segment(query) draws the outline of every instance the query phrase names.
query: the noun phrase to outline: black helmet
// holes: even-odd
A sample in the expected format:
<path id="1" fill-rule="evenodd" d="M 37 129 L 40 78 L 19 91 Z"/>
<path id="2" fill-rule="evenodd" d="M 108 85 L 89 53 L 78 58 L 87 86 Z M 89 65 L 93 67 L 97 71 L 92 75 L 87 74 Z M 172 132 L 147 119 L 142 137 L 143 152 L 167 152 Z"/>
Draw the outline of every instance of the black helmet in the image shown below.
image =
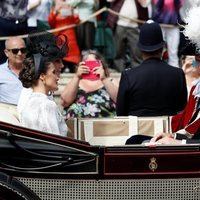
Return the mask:
<path id="1" fill-rule="evenodd" d="M 141 30 L 140 30 L 138 46 L 140 50 L 147 52 L 152 52 L 162 48 L 164 46 L 165 42 L 164 42 L 162 33 L 160 25 L 152 20 L 148 20 L 146 23 L 141 26 Z"/>

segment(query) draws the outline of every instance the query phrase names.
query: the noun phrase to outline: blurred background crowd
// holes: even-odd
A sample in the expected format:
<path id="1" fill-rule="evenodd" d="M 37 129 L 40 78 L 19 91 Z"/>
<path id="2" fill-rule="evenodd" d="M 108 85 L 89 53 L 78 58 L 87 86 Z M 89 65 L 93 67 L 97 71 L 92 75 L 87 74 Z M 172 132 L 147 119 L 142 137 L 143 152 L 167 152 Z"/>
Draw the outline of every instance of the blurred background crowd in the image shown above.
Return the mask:
<path id="1" fill-rule="evenodd" d="M 161 25 L 163 34 L 166 44 L 164 55 L 164 59 L 171 65 L 177 67 L 182 67 L 182 57 L 181 49 L 186 45 L 187 41 L 181 31 L 187 11 L 194 4 L 200 4 L 199 0 L 111 0 L 5 0 L 0 2 L 0 22 L 1 26 L 0 37 L 0 64 L 5 62 L 6 58 L 4 53 L 6 36 L 21 35 L 39 31 L 48 30 L 57 35 L 61 33 L 68 37 L 69 47 L 69 51 L 67 56 L 63 58 L 64 66 L 63 71 L 74 73 L 75 66 L 79 63 L 82 51 L 92 49 L 98 50 L 104 57 L 108 63 L 110 69 L 120 72 L 129 67 L 133 68 L 140 64 L 142 60 L 141 53 L 137 47 L 137 43 L 141 25 L 148 19 L 152 19 Z"/>

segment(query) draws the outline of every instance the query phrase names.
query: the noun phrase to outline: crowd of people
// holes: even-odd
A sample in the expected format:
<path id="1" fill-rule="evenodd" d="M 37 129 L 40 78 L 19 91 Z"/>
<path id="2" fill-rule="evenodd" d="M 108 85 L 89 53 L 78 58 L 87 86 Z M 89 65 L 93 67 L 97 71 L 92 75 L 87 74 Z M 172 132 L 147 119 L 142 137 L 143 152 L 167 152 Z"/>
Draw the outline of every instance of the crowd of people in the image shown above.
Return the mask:
<path id="1" fill-rule="evenodd" d="M 140 137 L 140 142 L 150 138 L 152 142 L 165 143 L 182 143 L 199 142 L 200 134 L 200 51 L 200 36 L 198 32 L 190 30 L 195 26 L 195 30 L 200 30 L 191 18 L 197 13 L 195 9 L 199 11 L 198 0 L 182 20 L 179 12 L 185 6 L 187 1 L 145 0 L 110 0 L 104 1 L 109 7 L 120 14 L 107 13 L 106 20 L 107 26 L 111 28 L 113 32 L 116 53 L 112 63 L 107 63 L 105 56 L 94 49 L 94 43 L 98 17 L 90 18 L 90 15 L 104 5 L 97 0 L 55 0 L 51 1 L 35 0 L 20 0 L 13 3 L 9 0 L 4 0 L 0 8 L 0 22 L 3 26 L 0 37 L 7 36 L 6 41 L 0 40 L 0 58 L 1 62 L 0 69 L 0 101 L 17 105 L 20 122 L 23 126 L 63 136 L 67 136 L 68 129 L 64 120 L 76 117 L 103 117 L 126 116 L 132 115 L 137 116 L 172 116 L 172 129 L 174 134 L 160 133 L 153 138 Z M 53 92 L 58 89 L 59 74 L 69 67 L 69 72 L 74 72 L 73 77 L 66 85 L 61 94 L 61 102 L 65 112 L 65 116 L 62 115 L 53 99 Z M 180 29 L 179 22 L 183 24 L 185 36 L 179 59 Z M 110 67 L 122 74 L 119 82 L 110 76 Z M 72 25 L 73 23 L 78 25 L 51 33 L 47 32 L 48 29 Z M 136 143 L 137 138 L 131 137 L 126 144 Z M 186 49 L 191 43 L 195 44 L 190 52 Z M 24 39 L 18 35 L 28 33 L 28 38 Z M 167 51 L 168 57 L 164 57 Z"/>
<path id="2" fill-rule="evenodd" d="M 178 67 L 181 65 L 180 60 L 180 48 L 186 43 L 182 33 L 180 24 L 185 24 L 185 12 L 193 5 L 199 5 L 200 1 L 172 0 L 96 0 L 20 0 L 6 0 L 1 3 L 0 12 L 0 22 L 2 26 L 2 30 L 0 33 L 0 37 L 21 35 L 38 31 L 53 29 L 59 29 L 53 34 L 65 34 L 69 39 L 69 54 L 63 58 L 64 67 L 63 71 L 75 72 L 76 66 L 80 60 L 81 56 L 81 51 L 96 48 L 100 49 L 104 54 L 109 54 L 106 48 L 113 48 L 112 57 L 109 64 L 116 71 L 121 72 L 126 68 L 138 66 L 142 61 L 142 56 L 137 44 L 141 24 L 148 19 L 152 19 L 156 22 L 163 25 L 161 27 L 164 39 L 166 42 L 165 47 L 167 50 L 167 60 L 170 65 Z M 0 64 L 5 62 L 6 58 L 4 51 L 5 46 L 3 40 L 0 40 Z M 93 15 L 93 14 L 104 6 L 108 7 L 113 11 L 117 13 L 109 12 Z M 103 20 L 105 24 L 105 28 L 111 31 L 103 31 L 98 28 Z M 113 41 L 105 42 L 108 34 L 113 35 Z M 111 55 L 103 55 L 107 58 Z M 95 42 L 102 47 L 96 46 Z"/>

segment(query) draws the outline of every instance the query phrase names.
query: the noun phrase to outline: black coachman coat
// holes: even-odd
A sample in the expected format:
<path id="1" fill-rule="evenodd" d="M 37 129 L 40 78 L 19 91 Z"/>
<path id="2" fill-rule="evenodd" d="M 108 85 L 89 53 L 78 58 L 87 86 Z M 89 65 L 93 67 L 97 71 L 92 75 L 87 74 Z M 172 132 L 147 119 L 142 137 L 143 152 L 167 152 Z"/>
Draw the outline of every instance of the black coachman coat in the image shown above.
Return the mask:
<path id="1" fill-rule="evenodd" d="M 152 58 L 146 60 L 140 65 L 138 67 L 126 70 L 122 72 L 119 88 L 116 107 L 118 116 L 126 116 L 130 115 L 137 116 L 170 116 L 174 115 L 178 112 L 183 110 L 187 102 L 187 90 L 185 76 L 183 70 L 169 65 L 166 62 L 156 58 Z"/>

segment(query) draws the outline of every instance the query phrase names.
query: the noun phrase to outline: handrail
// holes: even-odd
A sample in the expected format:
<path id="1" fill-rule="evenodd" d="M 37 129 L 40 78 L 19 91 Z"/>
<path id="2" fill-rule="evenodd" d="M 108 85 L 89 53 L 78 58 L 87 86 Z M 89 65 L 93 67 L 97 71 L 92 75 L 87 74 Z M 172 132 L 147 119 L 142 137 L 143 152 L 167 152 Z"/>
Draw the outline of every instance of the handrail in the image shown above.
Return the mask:
<path id="1" fill-rule="evenodd" d="M 52 33 L 56 32 L 72 28 L 76 27 L 86 22 L 92 18 L 93 18 L 99 15 L 104 12 L 109 12 L 120 17 L 122 17 L 130 20 L 134 22 L 142 24 L 146 22 L 144 20 L 136 19 L 136 18 L 134 19 L 124 16 L 113 10 L 109 8 L 105 7 L 104 7 L 99 10 L 95 12 L 87 18 L 84 20 L 83 20 L 78 24 L 73 24 L 66 26 L 65 26 L 58 28 L 48 30 L 46 31 Z M 164 24 L 160 24 L 161 27 L 170 28 L 172 28 L 176 26 L 174 25 Z M 10 37 L 14 37 L 12 36 L 3 36 L 5 37 L 0 37 L 0 41 L 2 40 L 6 40 Z M 25 34 L 21 35 L 18 35 L 18 37 L 25 38 L 27 38 L 29 34 Z M 46 32 L 40 32 L 36 33 L 41 35 L 43 34 L 46 34 Z M 36 35 L 35 33 L 34 35 Z"/>

